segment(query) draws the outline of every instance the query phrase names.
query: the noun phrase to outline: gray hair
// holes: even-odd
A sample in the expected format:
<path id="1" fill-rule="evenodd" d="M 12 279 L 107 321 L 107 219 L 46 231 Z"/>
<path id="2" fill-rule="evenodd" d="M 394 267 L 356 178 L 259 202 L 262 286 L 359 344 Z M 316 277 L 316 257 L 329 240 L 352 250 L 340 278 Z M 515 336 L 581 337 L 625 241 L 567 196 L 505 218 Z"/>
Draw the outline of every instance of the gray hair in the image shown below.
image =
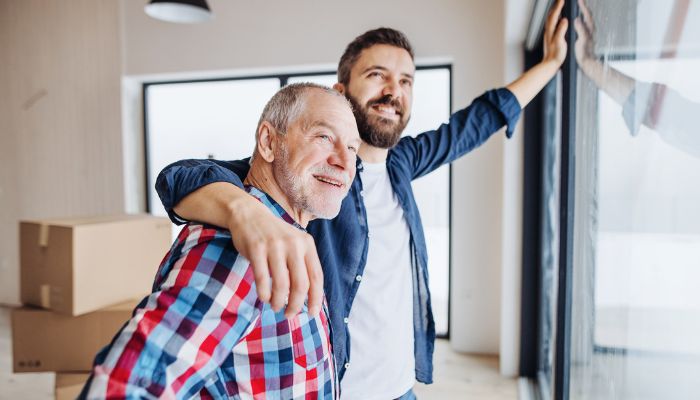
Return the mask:
<path id="1" fill-rule="evenodd" d="M 321 90 L 329 94 L 342 98 L 352 110 L 352 107 L 345 97 L 340 92 L 326 86 L 314 83 L 306 82 L 300 83 L 294 83 L 283 87 L 269 100 L 264 109 L 258 122 L 256 129 L 256 146 L 250 161 L 252 163 L 257 151 L 258 132 L 262 123 L 266 121 L 272 125 L 279 133 L 286 134 L 288 127 L 302 115 L 307 97 L 307 92 L 313 89 Z"/>

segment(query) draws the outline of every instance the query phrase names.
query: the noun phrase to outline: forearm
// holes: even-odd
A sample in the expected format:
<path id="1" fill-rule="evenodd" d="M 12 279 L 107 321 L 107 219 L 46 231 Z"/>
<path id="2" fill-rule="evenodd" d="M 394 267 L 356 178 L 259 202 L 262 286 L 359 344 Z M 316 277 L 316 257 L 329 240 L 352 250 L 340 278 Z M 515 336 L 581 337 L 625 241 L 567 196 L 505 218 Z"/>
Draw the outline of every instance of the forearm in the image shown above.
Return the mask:
<path id="1" fill-rule="evenodd" d="M 496 132 L 506 125 L 506 137 L 510 137 L 521 113 L 521 108 L 513 94 L 505 88 L 488 91 L 474 100 L 469 106 L 452 114 L 447 123 L 441 125 L 435 130 L 425 132 L 414 138 L 410 137 L 404 137 L 394 149 L 394 155 L 406 157 L 413 167 L 412 180 L 431 172 L 440 166 L 453 161 L 483 144 Z"/>
<path id="2" fill-rule="evenodd" d="M 156 185 L 159 196 L 172 221 L 181 225 L 183 219 L 197 221 L 221 227 L 231 231 L 233 244 L 240 254 L 250 260 L 254 269 L 258 298 L 264 302 L 269 302 L 277 311 L 287 304 L 285 312 L 291 317 L 300 311 L 308 293 L 308 307 L 312 316 L 318 313 L 323 295 L 323 275 L 313 239 L 306 233 L 299 230 L 273 215 L 268 208 L 243 190 L 243 179 L 247 176 L 250 166 L 248 159 L 229 162 L 210 160 L 185 160 L 169 165 L 159 174 Z M 274 252 L 273 263 L 268 264 L 268 256 Z"/>
<path id="3" fill-rule="evenodd" d="M 591 58 L 579 62 L 579 66 L 581 70 L 597 87 L 601 89 L 615 100 L 619 104 L 623 104 L 627 99 L 634 88 L 635 84 L 635 80 L 613 68 L 606 67 L 600 62 Z"/>
<path id="4" fill-rule="evenodd" d="M 162 203 L 172 221 L 177 224 L 184 223 L 182 215 L 176 215 L 175 207 L 186 197 L 198 189 L 213 183 L 224 182 L 243 188 L 243 180 L 248 173 L 249 167 L 247 160 L 231 161 L 203 160 L 182 160 L 166 166 L 158 176 L 155 186 Z"/>
<path id="5" fill-rule="evenodd" d="M 514 94 L 520 105 L 523 108 L 539 93 L 556 74 L 560 66 L 556 61 L 542 61 L 527 71 L 517 79 L 505 87 Z"/>
<path id="6" fill-rule="evenodd" d="M 231 218 L 239 213 L 242 213 L 250 207 L 264 207 L 261 204 L 242 189 L 232 184 L 225 182 L 216 182 L 204 186 L 196 190 L 185 197 L 173 208 L 178 215 L 187 220 L 200 222 L 226 228 L 230 226 Z"/>

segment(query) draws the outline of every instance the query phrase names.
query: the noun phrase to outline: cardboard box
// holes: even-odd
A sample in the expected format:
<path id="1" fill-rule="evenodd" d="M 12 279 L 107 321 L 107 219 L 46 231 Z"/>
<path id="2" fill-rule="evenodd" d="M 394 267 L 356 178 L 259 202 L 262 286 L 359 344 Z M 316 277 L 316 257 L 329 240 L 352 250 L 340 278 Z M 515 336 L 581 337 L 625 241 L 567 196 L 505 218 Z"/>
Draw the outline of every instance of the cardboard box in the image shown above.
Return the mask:
<path id="1" fill-rule="evenodd" d="M 13 369 L 14 373 L 25 372 L 87 372 L 91 370 L 95 355 L 105 346 L 109 344 L 119 330 L 130 317 L 139 301 L 133 300 L 101 310 L 76 317 L 68 316 L 45 310 L 34 308 L 19 308 L 12 311 L 12 329 Z"/>
<path id="2" fill-rule="evenodd" d="M 80 393 L 88 378 L 89 378 L 89 374 L 75 373 L 57 373 L 55 381 L 55 400 L 75 400 Z"/>
<path id="3" fill-rule="evenodd" d="M 97 310 L 129 299 L 141 297 L 150 292 L 158 266 L 171 245 L 171 225 L 168 219 L 146 215 L 117 216 L 54 220 L 21 221 L 20 228 L 21 301 L 25 304 L 33 305 L 75 316 Z"/>

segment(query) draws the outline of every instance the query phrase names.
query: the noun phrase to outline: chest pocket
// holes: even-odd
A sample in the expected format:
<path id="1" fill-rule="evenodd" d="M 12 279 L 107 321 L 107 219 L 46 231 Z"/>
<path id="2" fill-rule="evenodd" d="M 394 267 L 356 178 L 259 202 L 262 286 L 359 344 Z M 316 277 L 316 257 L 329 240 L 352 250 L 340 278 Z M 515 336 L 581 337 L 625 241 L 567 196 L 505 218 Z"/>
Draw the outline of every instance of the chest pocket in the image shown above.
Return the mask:
<path id="1" fill-rule="evenodd" d="M 290 333 L 294 358 L 294 362 L 298 365 L 307 370 L 311 370 L 316 368 L 330 358 L 330 350 L 329 331 L 327 315 L 324 309 L 316 318 L 310 318 L 305 305 L 303 312 L 289 320 Z"/>

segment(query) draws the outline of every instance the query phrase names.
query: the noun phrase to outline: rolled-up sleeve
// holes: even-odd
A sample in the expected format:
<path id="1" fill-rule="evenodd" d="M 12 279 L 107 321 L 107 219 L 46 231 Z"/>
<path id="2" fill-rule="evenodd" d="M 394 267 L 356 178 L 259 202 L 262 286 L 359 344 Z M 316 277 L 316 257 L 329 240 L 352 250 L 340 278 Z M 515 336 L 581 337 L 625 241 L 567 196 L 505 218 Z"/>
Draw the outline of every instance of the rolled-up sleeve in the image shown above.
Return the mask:
<path id="1" fill-rule="evenodd" d="M 409 173 L 414 179 L 424 175 L 447 163 L 451 162 L 481 145 L 502 128 L 506 125 L 506 136 L 511 138 L 521 113 L 521 108 L 518 101 L 511 91 L 506 88 L 500 88 L 488 91 L 474 100 L 469 106 L 454 113 L 450 117 L 448 122 L 443 124 L 435 130 L 422 133 L 415 137 L 404 137 L 392 151 L 391 156 L 403 159 L 405 165 L 411 166 Z"/>
<path id="2" fill-rule="evenodd" d="M 178 161 L 167 166 L 160 172 L 156 180 L 155 188 L 166 211 L 172 222 L 179 225 L 188 222 L 176 214 L 173 209 L 182 199 L 199 188 L 215 182 L 228 182 L 243 189 L 243 181 L 249 170 L 248 159 L 234 161 L 200 160 L 191 159 Z"/>

